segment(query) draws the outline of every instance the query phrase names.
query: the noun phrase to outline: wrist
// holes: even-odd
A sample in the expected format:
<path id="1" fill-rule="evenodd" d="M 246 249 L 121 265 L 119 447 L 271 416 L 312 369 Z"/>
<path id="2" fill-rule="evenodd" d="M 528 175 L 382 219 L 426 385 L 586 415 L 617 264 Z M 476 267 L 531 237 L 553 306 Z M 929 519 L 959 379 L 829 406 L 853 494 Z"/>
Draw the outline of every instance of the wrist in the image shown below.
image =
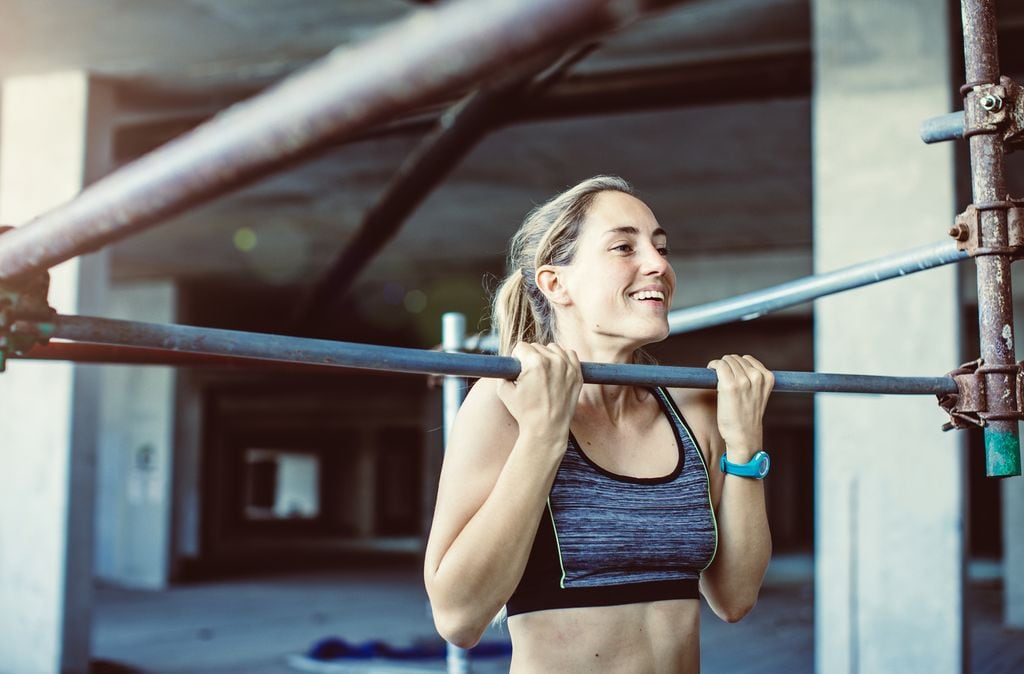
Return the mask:
<path id="1" fill-rule="evenodd" d="M 749 443 L 739 443 L 734 445 L 727 443 L 725 449 L 730 461 L 736 463 L 745 463 L 750 461 L 757 452 L 761 451 L 762 447 L 760 443 L 755 444 Z"/>

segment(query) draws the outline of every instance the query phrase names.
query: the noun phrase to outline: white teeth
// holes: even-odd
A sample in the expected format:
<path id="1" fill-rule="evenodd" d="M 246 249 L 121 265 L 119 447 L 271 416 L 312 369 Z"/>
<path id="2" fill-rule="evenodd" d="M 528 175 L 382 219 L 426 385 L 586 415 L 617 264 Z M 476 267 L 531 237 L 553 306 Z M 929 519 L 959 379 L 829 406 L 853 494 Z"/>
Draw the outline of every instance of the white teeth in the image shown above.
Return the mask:
<path id="1" fill-rule="evenodd" d="M 640 291 L 632 295 L 633 298 L 638 300 L 655 299 L 662 301 L 666 300 L 663 292 L 659 291 L 647 290 L 649 291 Z"/>

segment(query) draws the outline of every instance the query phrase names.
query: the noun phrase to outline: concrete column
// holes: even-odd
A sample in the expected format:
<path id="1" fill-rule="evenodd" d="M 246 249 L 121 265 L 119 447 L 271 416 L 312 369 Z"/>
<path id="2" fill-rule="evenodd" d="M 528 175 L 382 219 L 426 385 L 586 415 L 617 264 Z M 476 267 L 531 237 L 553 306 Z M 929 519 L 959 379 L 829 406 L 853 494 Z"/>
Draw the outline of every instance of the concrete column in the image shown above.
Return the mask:
<path id="1" fill-rule="evenodd" d="M 1002 537 L 1003 551 L 1004 608 L 1005 624 L 1009 627 L 1024 628 L 1024 477 L 1015 477 L 1001 480 Z M 1024 335 L 1020 330 L 1024 330 L 1024 301 L 1017 300 L 1014 307 L 1015 335 Z M 1018 336 L 1017 359 L 1024 360 L 1024 346 Z M 1024 424 L 1020 428 L 1024 434 Z"/>
<path id="2" fill-rule="evenodd" d="M 932 397 L 818 395 L 816 399 L 816 668 L 818 672 L 929 672 L 934 674 L 964 672 L 964 510 L 965 476 L 961 435 L 940 433 L 943 416 Z M 896 3 L 813 0 L 815 86 L 813 96 L 814 269 L 824 271 L 944 238 L 956 210 L 952 147 L 922 145 L 917 132 L 921 119 L 948 111 L 956 85 L 951 79 L 950 12 L 947 0 L 912 0 Z M 817 370 L 910 375 L 939 375 L 960 363 L 957 269 L 944 268 L 820 301 L 816 310 L 815 351 Z"/>
<path id="3" fill-rule="evenodd" d="M 129 587 L 160 589 L 167 587 L 170 573 L 172 447 L 174 434 L 175 372 L 170 368 L 127 366 L 110 366 L 103 369 L 103 387 L 97 469 L 98 488 L 96 506 L 96 575 L 108 582 Z M 175 286 L 168 282 L 148 282 L 119 285 L 111 288 L 107 315 L 116 318 L 165 323 L 174 322 L 176 317 Z"/>
<path id="4" fill-rule="evenodd" d="M 0 376 L 0 425 L 3 429 L 3 468 L 0 472 L 0 607 L 0 671 L 26 673 L 87 672 L 91 623 L 92 547 L 92 517 L 99 367 L 19 361 L 10 363 L 8 372 Z M 0 118 L 0 223 L 19 224 L 75 195 L 86 183 L 109 168 L 109 115 L 112 98 L 108 87 L 91 81 L 85 73 L 71 72 L 4 80 Z M 50 304 L 63 313 L 102 312 L 107 277 L 106 256 L 99 254 L 67 262 L 51 270 Z"/>

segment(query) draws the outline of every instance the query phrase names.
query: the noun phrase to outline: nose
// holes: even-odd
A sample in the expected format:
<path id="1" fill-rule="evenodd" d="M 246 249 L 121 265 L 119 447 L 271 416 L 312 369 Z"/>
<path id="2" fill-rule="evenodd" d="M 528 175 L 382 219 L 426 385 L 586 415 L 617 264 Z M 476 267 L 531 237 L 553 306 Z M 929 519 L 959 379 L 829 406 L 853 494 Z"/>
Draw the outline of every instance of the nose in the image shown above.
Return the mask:
<path id="1" fill-rule="evenodd" d="M 650 276 L 664 276 L 669 274 L 672 270 L 671 264 L 666 256 L 661 254 L 657 247 L 653 245 L 644 246 L 644 256 L 642 260 L 642 274 Z"/>

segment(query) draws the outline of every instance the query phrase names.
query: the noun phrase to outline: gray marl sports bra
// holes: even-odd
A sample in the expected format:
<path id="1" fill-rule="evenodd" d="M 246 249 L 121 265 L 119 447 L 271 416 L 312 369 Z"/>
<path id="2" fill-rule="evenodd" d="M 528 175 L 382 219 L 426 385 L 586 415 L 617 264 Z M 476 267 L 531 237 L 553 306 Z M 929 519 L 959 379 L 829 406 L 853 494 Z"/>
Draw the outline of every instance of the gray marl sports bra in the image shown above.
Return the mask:
<path id="1" fill-rule="evenodd" d="M 710 502 L 708 475 L 704 459 L 688 426 L 667 391 L 652 389 L 671 424 L 677 440 L 679 456 L 676 468 L 667 476 L 651 478 L 626 477 L 605 470 L 589 459 L 570 433 L 567 450 L 556 475 L 523 576 L 507 604 L 508 615 L 541 610 L 587 606 L 601 606 L 697 597 L 700 573 L 711 564 L 717 547 L 717 528 Z"/>

